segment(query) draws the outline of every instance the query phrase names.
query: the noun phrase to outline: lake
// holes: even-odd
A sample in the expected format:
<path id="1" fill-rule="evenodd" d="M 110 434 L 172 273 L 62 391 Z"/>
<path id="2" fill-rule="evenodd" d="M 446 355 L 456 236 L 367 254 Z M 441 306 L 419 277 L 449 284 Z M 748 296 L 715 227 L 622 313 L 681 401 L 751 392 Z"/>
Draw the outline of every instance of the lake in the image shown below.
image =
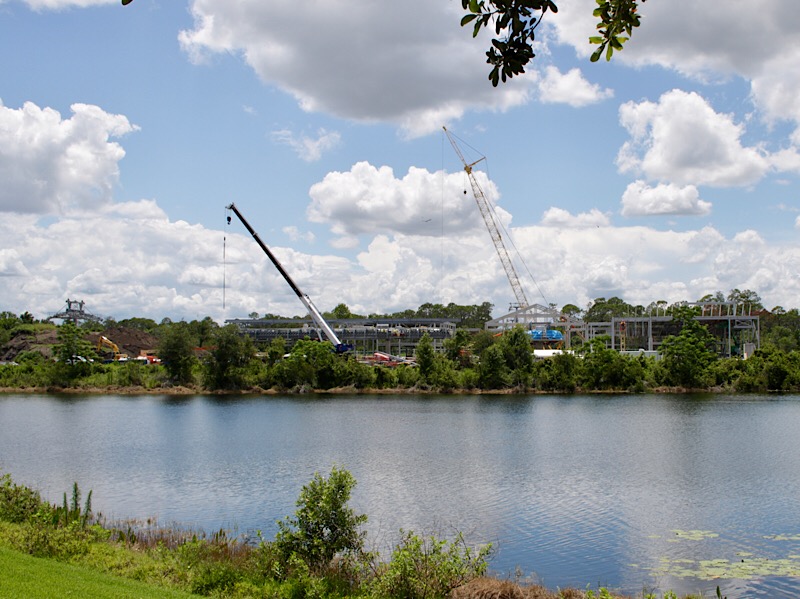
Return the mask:
<path id="1" fill-rule="evenodd" d="M 0 469 L 57 503 L 76 480 L 84 493 L 91 489 L 93 508 L 109 519 L 157 517 L 159 523 L 248 534 L 260 529 L 267 539 L 275 535 L 276 521 L 293 513 L 300 488 L 317 472 L 327 474 L 333 464 L 350 470 L 358 482 L 350 505 L 368 516 L 369 543 L 388 557 L 401 529 L 450 537 L 458 530 L 473 544 L 492 542 L 497 550 L 489 565 L 495 574 L 524 577 L 551 587 L 609 586 L 635 595 L 644 589 L 714 596 L 717 584 L 729 599 L 800 597 L 800 395 L 394 396 L 77 396 L 0 394 Z"/>

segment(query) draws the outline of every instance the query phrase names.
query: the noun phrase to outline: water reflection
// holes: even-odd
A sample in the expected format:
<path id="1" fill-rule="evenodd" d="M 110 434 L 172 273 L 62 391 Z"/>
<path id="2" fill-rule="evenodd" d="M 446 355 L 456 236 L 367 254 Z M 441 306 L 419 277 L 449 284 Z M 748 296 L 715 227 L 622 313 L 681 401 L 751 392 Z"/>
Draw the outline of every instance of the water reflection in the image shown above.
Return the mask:
<path id="1" fill-rule="evenodd" d="M 338 397 L 13 396 L 0 397 L 0 469 L 56 499 L 77 480 L 83 489 L 92 489 L 95 508 L 114 518 L 156 516 L 160 521 L 213 530 L 221 527 L 274 534 L 277 520 L 293 512 L 298 491 L 316 471 L 327 472 L 334 463 L 351 470 L 358 481 L 353 500 L 355 508 L 369 515 L 370 539 L 384 552 L 402 528 L 447 535 L 459 529 L 475 542 L 495 541 L 499 550 L 492 565 L 498 572 L 512 572 L 516 566 L 553 586 L 610 585 L 634 594 L 651 587 L 712 595 L 717 583 L 729 597 L 800 595 L 800 580 L 783 572 L 741 580 L 702 581 L 692 576 L 706 560 L 780 559 L 800 553 L 800 505 L 800 449 L 793 439 L 800 416 L 799 397 L 660 396 Z M 690 535 L 685 531 L 708 531 L 714 535 Z"/>

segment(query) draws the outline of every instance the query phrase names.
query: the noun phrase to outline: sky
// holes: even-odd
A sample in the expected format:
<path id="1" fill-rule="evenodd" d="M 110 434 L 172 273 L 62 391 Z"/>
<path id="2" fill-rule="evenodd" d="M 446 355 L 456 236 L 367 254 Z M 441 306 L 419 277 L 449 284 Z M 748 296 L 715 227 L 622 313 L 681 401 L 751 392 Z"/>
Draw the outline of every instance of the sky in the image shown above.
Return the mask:
<path id="1" fill-rule="evenodd" d="M 476 178 L 502 224 L 502 233 L 530 303 L 587 306 L 596 298 L 618 297 L 633 305 L 697 300 L 710 293 L 749 289 L 758 293 L 766 307 L 800 308 L 800 15 L 795 0 L 771 0 L 754 9 L 746 0 L 648 1 L 641 5 L 642 25 L 614 60 L 590 63 L 594 0 L 562 0 L 537 31 L 536 56 L 523 75 L 493 88 L 484 56 L 490 40 L 459 26 L 463 12 L 459 0 L 407 0 L 400 5 L 364 0 L 135 0 L 125 7 L 117 0 L 0 0 L 0 309 L 45 318 L 63 309 L 67 299 L 84 301 L 87 312 L 104 317 L 218 321 L 257 314 L 303 315 L 304 307 L 234 215 L 228 225 L 226 206 L 233 202 L 321 312 L 343 303 L 357 314 L 392 313 L 429 303 L 494 304 L 494 316 L 504 315 L 515 298 L 460 161 L 441 128 L 446 126 L 475 170 Z"/>

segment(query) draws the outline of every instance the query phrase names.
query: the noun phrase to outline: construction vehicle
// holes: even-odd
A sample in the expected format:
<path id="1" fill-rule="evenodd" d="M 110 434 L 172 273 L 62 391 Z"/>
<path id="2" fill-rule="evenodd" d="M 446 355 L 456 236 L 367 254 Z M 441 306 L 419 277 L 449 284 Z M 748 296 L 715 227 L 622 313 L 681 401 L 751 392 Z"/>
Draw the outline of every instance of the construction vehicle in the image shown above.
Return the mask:
<path id="1" fill-rule="evenodd" d="M 342 343 L 332 328 L 325 320 L 322 315 L 312 302 L 309 296 L 302 292 L 286 271 L 281 264 L 255 231 L 239 211 L 233 202 L 226 208 L 234 213 L 277 269 L 303 304 L 317 327 L 318 336 L 320 330 L 324 333 L 325 337 L 333 344 L 337 353 L 344 353 L 354 349 L 351 345 Z M 230 225 L 231 218 L 229 215 L 226 220 Z"/>
<path id="2" fill-rule="evenodd" d="M 510 256 L 500 233 L 500 229 L 496 221 L 496 217 L 491 205 L 485 196 L 473 172 L 473 166 L 485 159 L 485 156 L 472 163 L 467 162 L 456 141 L 447 128 L 442 127 L 456 153 L 460 159 L 470 182 L 475 199 L 486 226 L 489 232 L 516 299 L 516 309 L 528 308 L 529 304 Z"/>
<path id="3" fill-rule="evenodd" d="M 110 350 L 113 356 L 111 361 L 129 361 L 129 356 L 125 353 L 120 352 L 119 346 L 106 337 L 102 335 L 99 338 L 97 346 L 97 350 L 98 354 L 107 353 L 106 350 Z"/>

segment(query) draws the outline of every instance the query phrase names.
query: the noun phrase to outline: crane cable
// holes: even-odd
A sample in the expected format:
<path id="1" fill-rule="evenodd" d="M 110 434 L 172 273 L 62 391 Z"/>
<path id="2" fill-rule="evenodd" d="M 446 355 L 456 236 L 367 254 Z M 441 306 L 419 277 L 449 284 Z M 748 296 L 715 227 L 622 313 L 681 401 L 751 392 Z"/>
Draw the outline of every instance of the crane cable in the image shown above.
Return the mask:
<path id="1" fill-rule="evenodd" d="M 516 246 L 513 238 L 506 229 L 501 220 L 497 217 L 494 206 L 494 202 L 488 197 L 488 202 L 494 219 L 510 243 L 518 260 L 522 265 L 542 298 L 546 304 L 549 304 L 543 292 L 536 279 L 529 268 L 521 253 Z M 491 179 L 489 171 L 489 163 L 488 158 L 485 158 L 486 170 L 487 178 Z"/>
<path id="2" fill-rule="evenodd" d="M 522 265 L 545 303 L 548 304 L 547 299 L 544 294 L 536 279 L 529 268 L 521 253 L 516 246 L 512 237 L 496 214 L 494 203 L 491 198 L 485 194 L 490 211 L 491 217 L 510 243 L 513 249 L 517 259 Z M 488 180 L 491 181 L 488 158 L 464 140 L 450 132 L 460 143 L 482 157 L 486 167 L 486 175 Z"/>
<path id="3" fill-rule="evenodd" d="M 224 230 L 223 235 L 223 284 L 222 288 L 223 310 L 224 313 L 226 306 L 226 244 L 227 230 Z M 227 226 L 230 226 L 230 216 L 227 219 Z M 226 217 L 228 212 L 226 208 Z"/>

